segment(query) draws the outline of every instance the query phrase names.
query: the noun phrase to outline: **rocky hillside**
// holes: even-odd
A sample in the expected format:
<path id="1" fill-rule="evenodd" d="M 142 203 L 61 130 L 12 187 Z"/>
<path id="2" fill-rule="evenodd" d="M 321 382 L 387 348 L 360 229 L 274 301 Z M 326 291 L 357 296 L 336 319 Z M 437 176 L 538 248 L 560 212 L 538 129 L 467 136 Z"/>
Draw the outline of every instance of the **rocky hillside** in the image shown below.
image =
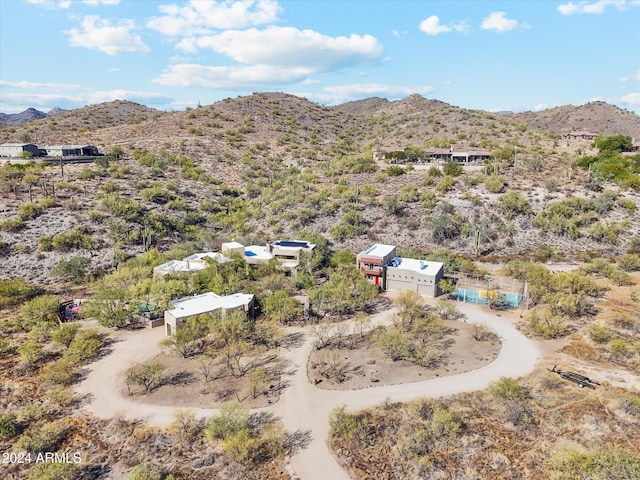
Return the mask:
<path id="1" fill-rule="evenodd" d="M 23 276 L 44 282 L 61 259 L 88 257 L 94 270 L 109 269 L 120 259 L 154 245 L 164 250 L 180 243 L 190 250 L 214 247 L 230 239 L 258 242 L 296 236 L 303 230 L 321 233 L 336 247 L 356 251 L 375 241 L 431 252 L 442 247 L 484 261 L 510 259 L 518 256 L 574 260 L 585 256 L 618 256 L 634 245 L 640 232 L 640 196 L 624 185 L 593 178 L 576 164 L 584 152 L 595 153 L 588 142 L 560 142 L 562 132 L 577 128 L 600 132 L 609 132 L 640 137 L 640 116 L 600 103 L 536 113 L 510 115 L 463 109 L 415 95 L 393 102 L 374 98 L 330 108 L 282 93 L 259 93 L 181 112 L 162 113 L 130 102 L 112 102 L 69 112 L 25 126 L 0 129 L 0 142 L 16 142 L 26 134 L 44 144 L 75 143 L 94 144 L 107 153 L 117 146 L 126 154 L 119 160 L 92 165 L 0 170 L 0 268 L 4 276 Z M 481 148 L 494 153 L 496 162 L 448 170 L 441 165 L 417 165 L 415 169 L 395 167 L 373 159 L 373 152 L 408 148 Z"/>

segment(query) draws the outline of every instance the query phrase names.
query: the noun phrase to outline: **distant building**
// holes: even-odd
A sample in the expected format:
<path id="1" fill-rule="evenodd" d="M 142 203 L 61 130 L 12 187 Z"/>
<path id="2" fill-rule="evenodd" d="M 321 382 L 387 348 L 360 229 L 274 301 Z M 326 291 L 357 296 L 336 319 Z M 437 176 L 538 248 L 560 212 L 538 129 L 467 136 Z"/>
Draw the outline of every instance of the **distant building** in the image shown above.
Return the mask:
<path id="1" fill-rule="evenodd" d="M 585 131 L 575 131 L 573 132 L 566 133 L 562 136 L 567 140 L 587 140 L 592 141 L 600 135 L 591 132 Z"/>
<path id="2" fill-rule="evenodd" d="M 444 270 L 443 263 L 408 258 L 396 257 L 388 262 L 386 266 L 386 280 L 385 282 L 386 290 L 395 291 L 413 291 L 421 295 L 435 298 L 441 294 L 439 283 L 444 277 Z"/>
<path id="3" fill-rule="evenodd" d="M 172 274 L 181 273 L 192 273 L 207 268 L 207 263 L 206 258 L 219 263 L 231 262 L 231 259 L 218 252 L 206 252 L 204 253 L 195 253 L 181 260 L 173 260 L 157 266 L 153 268 L 153 275 L 156 277 Z"/>
<path id="4" fill-rule="evenodd" d="M 454 161 L 461 163 L 483 162 L 486 160 L 490 160 L 492 157 L 491 153 L 485 151 L 479 150 L 466 150 L 464 151 L 451 151 L 450 158 L 453 162 Z"/>
<path id="5" fill-rule="evenodd" d="M 42 152 L 36 145 L 27 143 L 5 143 L 0 145 L 0 157 L 14 158 L 22 157 L 27 153 L 34 157 L 39 157 Z"/>
<path id="6" fill-rule="evenodd" d="M 368 280 L 375 285 L 386 290 L 385 279 L 385 269 L 388 262 L 396 256 L 396 246 L 381 244 L 375 244 L 364 251 L 357 254 L 356 259 L 357 267 L 361 273 L 363 273 Z"/>
<path id="7" fill-rule="evenodd" d="M 58 157 L 77 156 L 99 156 L 101 155 L 97 147 L 89 145 L 58 145 L 54 146 L 48 146 L 44 147 L 44 151 L 46 151 L 46 156 Z"/>
<path id="8" fill-rule="evenodd" d="M 188 318 L 199 315 L 221 311 L 222 313 L 233 310 L 240 310 L 245 312 L 248 316 L 253 316 L 254 300 L 255 298 L 253 294 L 248 294 L 236 293 L 231 295 L 223 296 L 218 295 L 212 292 L 209 292 L 204 294 L 178 299 L 172 301 L 174 308 L 170 310 L 165 311 L 164 315 L 166 336 L 175 335 L 177 331 L 184 323 Z"/>
<path id="9" fill-rule="evenodd" d="M 244 246 L 237 242 L 222 243 L 222 253 L 228 255 L 235 253 L 243 255 L 246 262 L 251 265 L 257 265 L 267 263 L 274 258 L 278 263 L 282 270 L 295 275 L 300 262 L 302 252 L 310 252 L 314 250 L 317 245 L 304 241 L 296 240 L 284 241 L 280 240 L 272 243 L 268 243 L 264 246 L 256 245 Z"/>

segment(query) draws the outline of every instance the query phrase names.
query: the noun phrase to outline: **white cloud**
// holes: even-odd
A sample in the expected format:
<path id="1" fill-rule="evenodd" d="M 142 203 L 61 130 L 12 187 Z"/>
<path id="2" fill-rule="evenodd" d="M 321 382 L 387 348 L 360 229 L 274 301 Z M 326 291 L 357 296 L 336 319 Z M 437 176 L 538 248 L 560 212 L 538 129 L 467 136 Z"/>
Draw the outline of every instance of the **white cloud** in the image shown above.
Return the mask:
<path id="1" fill-rule="evenodd" d="M 239 66 L 209 66 L 194 64 L 178 64 L 169 66 L 168 70 L 152 81 L 161 85 L 190 87 L 199 87 L 219 89 L 236 89 L 240 90 L 253 89 L 258 89 L 295 83 L 303 81 L 313 72 L 306 68 L 283 68 L 265 65 Z"/>
<path id="2" fill-rule="evenodd" d="M 324 87 L 320 93 L 314 93 L 302 94 L 306 97 L 315 101 L 333 105 L 364 98 L 375 97 L 375 96 L 387 98 L 392 100 L 402 98 L 416 93 L 422 95 L 432 93 L 435 89 L 431 86 L 396 86 L 384 85 L 373 83 L 355 84 L 343 85 Z"/>
<path id="3" fill-rule="evenodd" d="M 80 87 L 75 84 L 51 83 L 33 82 L 23 81 L 13 82 L 0 80 L 0 86 L 9 88 L 24 89 L 49 90 L 66 90 L 77 89 Z"/>
<path id="4" fill-rule="evenodd" d="M 89 5 L 95 6 L 104 5 L 118 5 L 120 2 L 120 0 L 82 0 L 83 3 Z"/>
<path id="5" fill-rule="evenodd" d="M 225 54 L 237 62 L 249 65 L 260 65 L 291 68 L 300 68 L 313 72 L 324 72 L 364 63 L 371 63 L 378 59 L 382 53 L 382 45 L 371 35 L 357 35 L 330 37 L 311 30 L 301 30 L 291 27 L 271 26 L 264 30 L 252 29 L 240 31 L 231 30 L 215 35 L 189 39 L 188 46 L 182 44 L 183 48 L 188 51 L 199 48 L 207 48 L 219 53 Z"/>
<path id="6" fill-rule="evenodd" d="M 438 16 L 433 15 L 427 18 L 421 22 L 419 26 L 420 30 L 429 35 L 435 36 L 441 33 L 450 32 L 453 28 L 440 24 L 440 20 Z"/>
<path id="7" fill-rule="evenodd" d="M 556 107 L 558 105 L 543 103 L 541 104 L 539 104 L 533 107 L 532 111 L 537 112 L 545 110 Z"/>
<path id="8" fill-rule="evenodd" d="M 49 9 L 53 9 L 57 8 L 62 9 L 67 9 L 71 6 L 72 2 L 71 0 L 23 0 L 29 3 L 39 5 L 41 5 Z M 110 5 L 118 5 L 121 0 L 82 0 L 83 4 L 91 6 Z"/>
<path id="9" fill-rule="evenodd" d="M 187 36 L 208 33 L 213 29 L 230 29 L 270 23 L 276 20 L 280 8 L 275 0 L 208 1 L 192 0 L 183 6 L 173 4 L 161 5 L 157 8 L 165 15 L 158 17 L 154 17 L 147 23 L 147 27 L 158 31 L 163 34 L 171 36 Z"/>
<path id="10" fill-rule="evenodd" d="M 429 35 L 434 36 L 439 34 L 453 31 L 462 32 L 468 32 L 470 28 L 467 21 L 461 21 L 455 24 L 445 25 L 440 24 L 440 20 L 439 17 L 434 15 L 427 18 L 421 22 L 419 26 L 420 30 Z"/>
<path id="11" fill-rule="evenodd" d="M 499 32 L 504 32 L 519 28 L 529 28 L 527 24 L 521 23 L 516 20 L 506 18 L 506 12 L 498 11 L 491 13 L 488 17 L 484 18 L 480 28 L 487 30 L 493 30 Z"/>
<path id="12" fill-rule="evenodd" d="M 72 94 L 58 93 L 38 93 L 37 87 L 34 92 L 24 93 L 3 93 L 3 99 L 2 111 L 7 112 L 11 111 L 18 112 L 30 107 L 35 107 L 47 110 L 56 107 L 67 109 L 80 108 L 87 105 L 118 100 L 127 100 L 148 105 L 168 105 L 174 100 L 162 94 L 119 89 L 99 91 L 82 90 L 79 86 L 80 90 Z"/>
<path id="13" fill-rule="evenodd" d="M 634 81 L 632 80 L 639 81 L 640 81 L 640 69 L 630 76 L 626 76 L 622 77 L 621 78 L 620 80 L 624 82 L 629 81 Z"/>
<path id="14" fill-rule="evenodd" d="M 57 8 L 64 9 L 68 9 L 71 5 L 71 1 L 69 0 L 24 0 L 28 3 L 32 4 L 41 5 L 49 9 L 53 9 Z"/>
<path id="15" fill-rule="evenodd" d="M 608 6 L 613 6 L 620 11 L 625 10 L 627 6 L 638 5 L 638 1 L 616 0 L 600 0 L 595 2 L 585 1 L 581 1 L 577 3 L 570 2 L 566 4 L 558 5 L 557 10 L 563 15 L 586 14 L 602 14 Z"/>
<path id="16" fill-rule="evenodd" d="M 627 95 L 620 98 L 620 102 L 626 104 L 637 106 L 640 106 L 640 93 L 631 93 Z"/>
<path id="17" fill-rule="evenodd" d="M 98 16 L 93 15 L 84 17 L 81 30 L 76 28 L 63 32 L 69 36 L 69 45 L 74 46 L 83 47 L 89 49 L 95 49 L 112 56 L 122 53 L 131 53 L 146 54 L 150 52 L 149 46 L 145 45 L 139 36 L 131 32 L 135 27 L 134 21 L 128 20 L 123 20 L 116 26 L 111 24 L 109 20 L 99 18 Z"/>

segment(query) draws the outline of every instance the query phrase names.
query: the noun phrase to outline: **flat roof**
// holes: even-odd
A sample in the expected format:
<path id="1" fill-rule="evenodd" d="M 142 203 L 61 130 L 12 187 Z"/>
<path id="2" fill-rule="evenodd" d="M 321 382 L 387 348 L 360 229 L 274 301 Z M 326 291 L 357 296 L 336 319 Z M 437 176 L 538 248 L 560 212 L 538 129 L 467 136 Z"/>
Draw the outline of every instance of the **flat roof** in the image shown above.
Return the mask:
<path id="1" fill-rule="evenodd" d="M 281 247 L 289 247 L 299 249 L 313 249 L 316 245 L 311 243 L 307 241 L 293 240 L 277 240 L 279 241 L 273 242 L 273 246 L 274 245 Z"/>
<path id="2" fill-rule="evenodd" d="M 204 259 L 209 258 L 214 260 L 219 263 L 225 263 L 231 261 L 231 259 L 225 256 L 218 252 L 205 252 L 203 253 L 195 253 L 189 256 L 184 258 L 184 261 L 204 261 Z"/>
<path id="3" fill-rule="evenodd" d="M 274 258 L 273 255 L 267 252 L 266 246 L 258 245 L 245 246 L 245 257 L 251 258 L 253 259 L 270 260 Z"/>
<path id="4" fill-rule="evenodd" d="M 444 264 L 441 262 L 436 262 L 416 259 L 399 257 L 395 257 L 389 261 L 387 265 L 388 268 L 397 268 L 405 270 L 409 270 L 428 275 L 435 275 L 442 269 Z"/>
<path id="5" fill-rule="evenodd" d="M 227 249 L 244 248 L 244 245 L 238 242 L 234 241 L 230 242 L 228 242 L 222 243 L 222 247 L 223 249 Z"/>
<path id="6" fill-rule="evenodd" d="M 367 255 L 374 257 L 384 257 L 392 253 L 396 247 L 395 245 L 375 244 L 370 247 L 361 253 Z"/>
<path id="7" fill-rule="evenodd" d="M 206 268 L 206 265 L 198 263 L 193 264 L 182 260 L 173 260 L 157 266 L 153 268 L 153 271 L 159 270 L 163 270 L 175 272 L 188 272 L 200 270 Z"/>
<path id="8" fill-rule="evenodd" d="M 177 299 L 171 301 L 175 308 L 167 311 L 174 317 L 179 318 L 197 315 L 206 313 L 221 309 L 226 309 L 237 308 L 249 304 L 254 298 L 254 294 L 248 294 L 236 293 L 231 295 L 223 296 L 218 295 L 212 292 L 208 292 L 203 294 L 194 296 Z"/>

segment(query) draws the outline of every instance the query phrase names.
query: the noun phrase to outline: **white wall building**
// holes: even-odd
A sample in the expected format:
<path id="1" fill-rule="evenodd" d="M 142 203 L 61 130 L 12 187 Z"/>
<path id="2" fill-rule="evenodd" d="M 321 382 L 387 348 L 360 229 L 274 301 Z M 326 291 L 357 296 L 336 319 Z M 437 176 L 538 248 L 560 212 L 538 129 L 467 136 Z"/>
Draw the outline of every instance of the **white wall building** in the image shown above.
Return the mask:
<path id="1" fill-rule="evenodd" d="M 444 273 L 443 263 L 408 258 L 396 257 L 389 261 L 386 267 L 386 279 L 385 284 L 387 290 L 396 291 L 406 291 L 411 290 L 421 295 L 435 298 L 441 294 L 439 285 L 439 281 L 443 279 Z"/>
<path id="2" fill-rule="evenodd" d="M 165 311 L 164 315 L 165 325 L 165 331 L 167 336 L 175 335 L 176 331 L 189 318 L 195 316 L 218 311 L 240 310 L 244 311 L 247 315 L 252 316 L 255 298 L 253 294 L 248 294 L 236 293 L 231 295 L 223 296 L 218 295 L 212 292 L 208 292 L 204 294 L 173 300 L 171 303 L 175 306 L 173 309 Z"/>
<path id="3" fill-rule="evenodd" d="M 32 157 L 37 157 L 41 155 L 40 149 L 36 145 L 32 144 L 24 143 L 5 143 L 0 145 L 0 157 L 11 158 L 16 158 L 21 157 L 26 153 L 24 152 L 31 154 Z"/>
<path id="4" fill-rule="evenodd" d="M 181 260 L 173 260 L 157 266 L 153 270 L 153 275 L 156 277 L 172 274 L 183 273 L 192 273 L 207 268 L 207 258 L 218 263 L 224 263 L 232 261 L 231 259 L 218 252 L 205 252 L 203 253 L 195 253 Z"/>

